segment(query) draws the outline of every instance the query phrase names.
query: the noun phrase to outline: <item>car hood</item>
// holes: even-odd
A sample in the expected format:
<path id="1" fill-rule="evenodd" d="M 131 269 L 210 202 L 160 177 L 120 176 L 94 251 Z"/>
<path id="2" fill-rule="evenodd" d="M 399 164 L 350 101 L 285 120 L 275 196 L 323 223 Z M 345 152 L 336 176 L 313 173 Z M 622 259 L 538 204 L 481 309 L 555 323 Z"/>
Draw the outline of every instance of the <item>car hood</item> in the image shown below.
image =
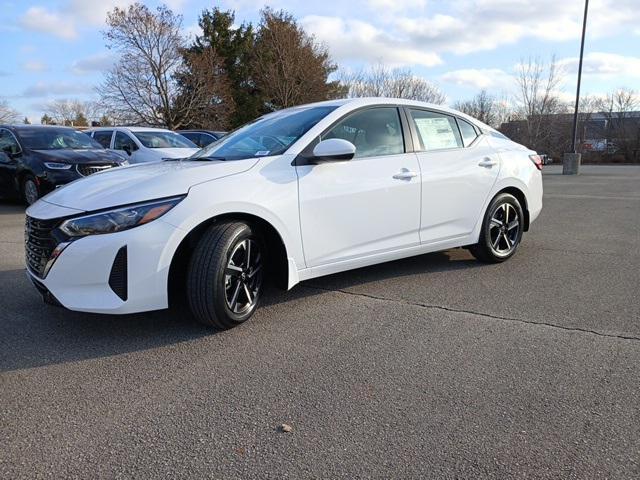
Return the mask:
<path id="1" fill-rule="evenodd" d="M 71 164 L 89 164 L 112 163 L 122 163 L 125 161 L 124 157 L 114 151 L 102 149 L 72 150 L 73 149 L 58 149 L 54 150 L 32 150 L 42 161 L 46 161 Z"/>
<path id="2" fill-rule="evenodd" d="M 186 194 L 191 187 L 197 184 L 240 173 L 248 170 L 258 163 L 259 159 L 253 159 L 230 161 L 168 161 L 145 163 L 104 171 L 73 182 L 46 195 L 42 200 L 51 204 L 83 211 L 90 211 L 178 195 Z"/>
<path id="3" fill-rule="evenodd" d="M 150 151 L 156 152 L 161 158 L 184 158 L 189 157 L 201 149 L 197 148 L 154 148 Z"/>

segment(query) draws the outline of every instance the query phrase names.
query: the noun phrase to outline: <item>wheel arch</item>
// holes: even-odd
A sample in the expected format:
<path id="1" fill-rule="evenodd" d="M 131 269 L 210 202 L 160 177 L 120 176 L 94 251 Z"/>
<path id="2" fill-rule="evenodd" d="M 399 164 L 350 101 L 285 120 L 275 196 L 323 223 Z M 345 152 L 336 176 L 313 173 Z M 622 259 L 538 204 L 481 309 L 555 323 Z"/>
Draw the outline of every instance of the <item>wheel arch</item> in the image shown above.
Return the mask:
<path id="1" fill-rule="evenodd" d="M 491 200 L 500 194 L 505 193 L 511 194 L 513 196 L 519 201 L 523 210 L 524 218 L 524 222 L 523 231 L 528 231 L 530 223 L 530 216 L 529 212 L 527 199 L 525 194 L 522 190 L 515 186 L 509 186 L 504 188 L 499 191 L 493 196 Z"/>
<path id="2" fill-rule="evenodd" d="M 180 303 L 186 278 L 188 263 L 195 246 L 206 230 L 215 223 L 228 220 L 244 221 L 257 228 L 266 243 L 266 247 L 269 252 L 269 262 L 268 267 L 276 285 L 286 290 L 292 286 L 292 281 L 297 284 L 297 278 L 292 280 L 286 245 L 280 233 L 270 222 L 259 216 L 243 212 L 230 212 L 211 217 L 201 222 L 189 231 L 180 242 L 171 259 L 167 282 L 167 293 L 170 306 Z"/>

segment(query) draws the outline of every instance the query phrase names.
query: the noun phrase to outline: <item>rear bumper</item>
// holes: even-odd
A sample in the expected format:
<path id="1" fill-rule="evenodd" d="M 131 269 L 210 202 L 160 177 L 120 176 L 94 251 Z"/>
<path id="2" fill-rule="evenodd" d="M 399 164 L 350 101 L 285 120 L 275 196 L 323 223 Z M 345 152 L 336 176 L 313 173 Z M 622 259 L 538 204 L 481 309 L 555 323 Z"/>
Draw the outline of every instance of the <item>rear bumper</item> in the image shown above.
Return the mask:
<path id="1" fill-rule="evenodd" d="M 97 313 L 124 314 L 168 308 L 167 282 L 172 257 L 183 235 L 181 231 L 159 219 L 142 226 L 118 233 L 85 237 L 71 242 L 57 258 L 43 280 L 28 270 L 29 277 L 48 303 L 58 304 L 71 310 Z M 127 253 L 123 262 L 122 254 L 123 250 Z"/>

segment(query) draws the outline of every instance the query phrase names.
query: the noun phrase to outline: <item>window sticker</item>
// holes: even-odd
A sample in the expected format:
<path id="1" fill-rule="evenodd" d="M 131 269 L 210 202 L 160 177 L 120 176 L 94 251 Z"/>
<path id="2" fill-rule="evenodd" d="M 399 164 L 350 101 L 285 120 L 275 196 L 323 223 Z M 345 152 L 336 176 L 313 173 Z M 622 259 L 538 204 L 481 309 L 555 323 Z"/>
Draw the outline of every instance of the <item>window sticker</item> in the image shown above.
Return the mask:
<path id="1" fill-rule="evenodd" d="M 452 126 L 447 118 L 440 117 L 438 118 L 416 118 L 414 119 L 426 150 L 431 150 L 451 148 L 458 148 L 457 141 Z"/>
<path id="2" fill-rule="evenodd" d="M 269 155 L 270 151 L 268 150 L 265 150 L 261 151 L 257 151 L 255 154 L 255 156 L 265 156 Z"/>

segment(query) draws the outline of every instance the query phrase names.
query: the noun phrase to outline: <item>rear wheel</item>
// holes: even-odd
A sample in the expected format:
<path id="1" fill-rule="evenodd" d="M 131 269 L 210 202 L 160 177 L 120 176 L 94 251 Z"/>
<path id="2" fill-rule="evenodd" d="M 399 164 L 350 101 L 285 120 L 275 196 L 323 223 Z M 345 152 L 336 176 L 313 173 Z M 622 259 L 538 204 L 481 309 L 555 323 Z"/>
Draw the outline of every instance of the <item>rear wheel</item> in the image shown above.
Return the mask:
<path id="1" fill-rule="evenodd" d="M 524 221 L 523 210 L 518 200 L 512 195 L 504 193 L 496 196 L 490 204 L 485 214 L 478 244 L 469 247 L 470 252 L 480 261 L 490 263 L 502 262 L 514 255 L 522 238 Z"/>
<path id="2" fill-rule="evenodd" d="M 27 205 L 31 205 L 37 201 L 40 196 L 39 189 L 35 178 L 31 175 L 27 175 L 23 178 L 21 188 L 23 199 L 27 204 Z"/>
<path id="3" fill-rule="evenodd" d="M 255 312 L 262 294 L 264 266 L 264 241 L 250 225 L 243 222 L 221 222 L 213 225 L 207 230 L 198 243 L 189 263 L 186 294 L 190 309 L 195 317 L 202 323 L 220 328 L 230 328 L 247 320 Z"/>

